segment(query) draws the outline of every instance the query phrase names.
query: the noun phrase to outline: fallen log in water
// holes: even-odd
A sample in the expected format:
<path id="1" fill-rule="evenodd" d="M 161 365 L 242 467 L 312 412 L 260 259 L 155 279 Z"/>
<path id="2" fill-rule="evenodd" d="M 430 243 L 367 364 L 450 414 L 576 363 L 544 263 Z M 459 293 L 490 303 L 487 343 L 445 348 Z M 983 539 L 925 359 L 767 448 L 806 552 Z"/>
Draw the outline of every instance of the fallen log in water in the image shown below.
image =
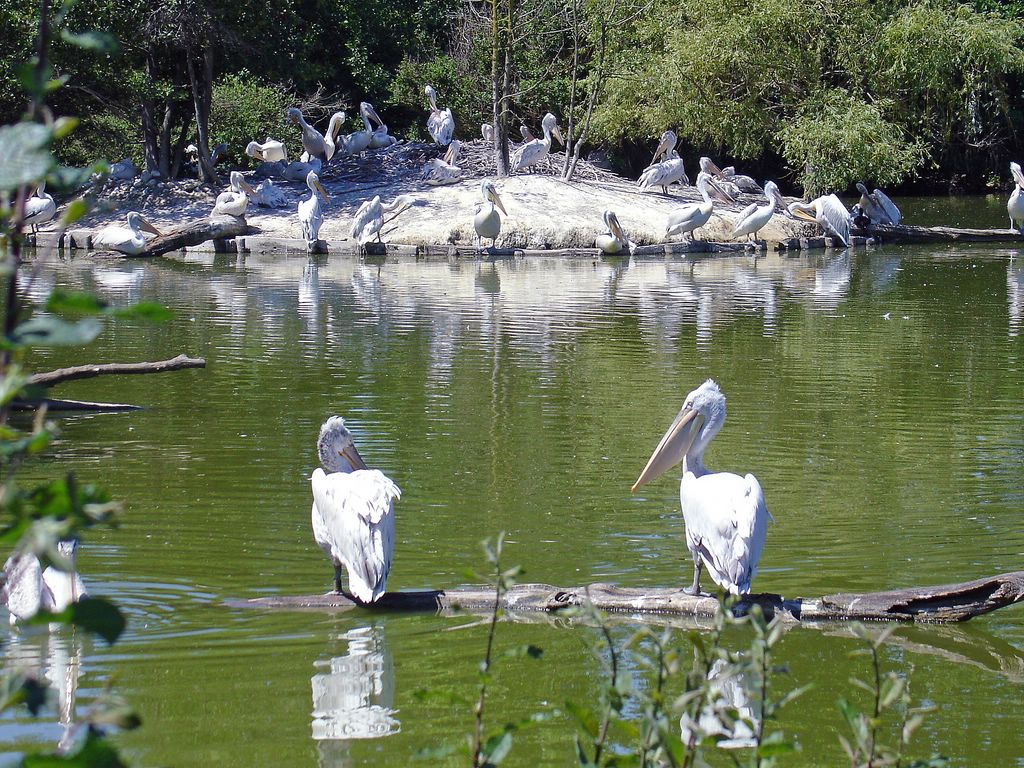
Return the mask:
<path id="1" fill-rule="evenodd" d="M 15 399 L 11 405 L 14 410 L 19 411 L 33 410 L 45 406 L 49 412 L 114 412 L 142 410 L 141 406 L 131 404 L 99 402 L 75 400 L 43 398 L 38 400 L 28 399 Z"/>
<path id="2" fill-rule="evenodd" d="M 90 378 L 102 375 L 145 374 L 205 367 L 205 358 L 191 358 L 184 354 L 180 354 L 173 358 L 161 361 L 130 363 L 115 363 L 80 365 L 32 375 L 29 379 L 28 385 L 48 387 L 66 381 Z"/>
<path id="3" fill-rule="evenodd" d="M 188 223 L 167 232 L 148 241 L 144 250 L 137 254 L 138 257 L 151 257 L 182 249 L 188 246 L 194 246 L 212 240 L 226 239 L 246 234 L 251 231 L 244 218 L 229 216 L 219 216 Z"/>
<path id="4" fill-rule="evenodd" d="M 749 595 L 734 604 L 734 613 L 743 614 L 757 603 L 768 616 L 779 614 L 792 621 L 889 621 L 931 623 L 959 622 L 1024 600 L 1024 571 L 1016 571 L 964 583 L 867 593 L 832 594 L 823 597 L 786 599 L 774 594 Z M 514 587 L 504 595 L 503 606 L 507 612 L 556 612 L 590 602 L 600 610 L 616 613 L 670 615 L 689 617 L 714 616 L 719 607 L 718 598 L 708 595 L 690 596 L 677 589 L 651 588 L 626 588 L 608 584 L 594 584 L 587 587 L 560 588 L 542 584 L 522 584 Z M 489 613 L 494 605 L 494 587 L 467 586 L 446 590 L 430 590 L 387 593 L 369 608 L 376 610 L 450 613 L 454 612 Z M 360 605 L 344 595 L 330 593 L 323 595 L 266 597 L 228 603 L 233 607 L 285 609 L 346 609 Z"/>
<path id="5" fill-rule="evenodd" d="M 907 243 L 978 242 L 997 244 L 1002 243 L 1024 243 L 1024 236 L 1015 230 L 1005 229 L 975 229 L 940 226 L 927 227 L 904 225 L 873 225 L 864 229 L 854 229 L 853 234 L 873 237 L 882 243 Z"/>

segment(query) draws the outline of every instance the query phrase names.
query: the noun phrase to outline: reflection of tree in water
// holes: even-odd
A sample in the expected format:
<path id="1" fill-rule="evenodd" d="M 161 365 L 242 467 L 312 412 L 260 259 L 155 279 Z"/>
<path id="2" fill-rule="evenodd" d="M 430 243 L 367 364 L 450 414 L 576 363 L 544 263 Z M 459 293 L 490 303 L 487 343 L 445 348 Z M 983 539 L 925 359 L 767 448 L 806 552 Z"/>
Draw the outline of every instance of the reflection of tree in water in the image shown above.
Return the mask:
<path id="1" fill-rule="evenodd" d="M 1007 295 L 1009 319 L 1009 326 L 1008 331 L 1009 337 L 1013 338 L 1019 335 L 1024 314 L 1024 262 L 1018 258 L 1012 258 L 1007 265 Z M 1019 256 L 1015 252 L 1014 257 Z"/>
<path id="2" fill-rule="evenodd" d="M 312 735 L 317 744 L 321 765 L 332 766 L 349 764 L 347 740 L 379 738 L 400 731 L 400 722 L 393 716 L 396 712 L 392 707 L 394 696 L 394 667 L 386 646 L 382 627 L 371 625 L 350 630 L 339 637 L 349 643 L 346 655 L 315 661 L 316 672 L 311 679 L 313 705 L 312 716 Z"/>
<path id="3" fill-rule="evenodd" d="M 55 697 L 49 704 L 56 709 L 63 733 L 58 744 L 58 749 L 66 749 L 74 734 L 76 696 L 80 673 L 82 649 L 75 633 L 56 632 L 48 633 L 44 631 L 34 634 L 11 633 L 6 649 L 7 666 L 22 670 L 47 684 Z"/>
<path id="4" fill-rule="evenodd" d="M 698 742 L 704 736 L 721 737 L 716 746 L 723 748 L 743 748 L 756 746 L 755 732 L 761 715 L 751 704 L 743 677 L 736 669 L 730 670 L 723 658 L 715 661 L 708 673 L 708 677 L 711 700 L 704 705 L 695 724 L 690 714 L 684 713 L 680 720 L 681 740 L 687 744 L 696 729 Z M 727 711 L 731 714 L 727 720 L 720 718 L 717 713 Z"/>

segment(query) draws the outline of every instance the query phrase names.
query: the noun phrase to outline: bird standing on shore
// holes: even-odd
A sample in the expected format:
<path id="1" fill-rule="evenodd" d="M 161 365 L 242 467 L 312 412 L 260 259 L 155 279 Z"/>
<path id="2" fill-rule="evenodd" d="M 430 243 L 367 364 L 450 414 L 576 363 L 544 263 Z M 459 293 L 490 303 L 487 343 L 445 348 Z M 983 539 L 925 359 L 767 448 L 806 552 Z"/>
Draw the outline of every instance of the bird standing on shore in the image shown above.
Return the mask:
<path id="1" fill-rule="evenodd" d="M 429 100 L 431 112 L 427 121 L 428 132 L 438 145 L 447 146 L 452 140 L 455 126 L 453 115 L 450 108 L 443 110 L 439 109 L 436 102 L 436 92 L 432 85 L 427 85 L 424 90 Z"/>
<path id="2" fill-rule="evenodd" d="M 52 220 L 56 213 L 56 206 L 53 196 L 45 192 L 45 180 L 38 185 L 35 192 L 26 200 L 24 208 L 24 223 L 31 226 L 34 235 L 38 226 Z"/>
<path id="3" fill-rule="evenodd" d="M 511 172 L 518 172 L 539 163 L 549 154 L 552 143 L 552 136 L 558 139 L 559 143 L 565 145 L 557 123 L 557 118 L 551 113 L 547 113 L 542 120 L 543 139 L 534 139 L 523 144 L 514 153 L 511 160 Z"/>
<path id="4" fill-rule="evenodd" d="M 784 201 L 776 184 L 772 181 L 767 181 L 764 187 L 764 193 L 767 201 L 765 205 L 759 206 L 754 202 L 741 212 L 735 222 L 730 238 L 735 239 L 742 236 L 752 235 L 756 243 L 758 233 L 772 218 L 776 205 L 784 205 Z"/>
<path id="5" fill-rule="evenodd" d="M 318 239 L 318 234 L 324 218 L 319 196 L 323 197 L 326 203 L 330 201 L 329 195 L 320 183 L 317 175 L 313 170 L 307 174 L 306 182 L 311 194 L 310 198 L 299 202 L 297 211 L 303 237 L 309 250 L 316 246 Z"/>
<path id="6" fill-rule="evenodd" d="M 610 210 L 604 210 L 602 217 L 604 222 L 608 229 L 607 233 L 598 235 L 595 242 L 596 247 L 606 254 L 616 254 L 621 252 L 624 247 L 628 249 L 631 255 L 635 252 L 637 246 L 623 231 L 615 213 Z"/>
<path id="7" fill-rule="evenodd" d="M 810 203 L 794 202 L 787 207 L 788 213 L 795 218 L 816 223 L 822 228 L 824 232 L 836 238 L 845 246 L 850 246 L 850 214 L 841 201 L 835 194 L 815 198 Z"/>
<path id="8" fill-rule="evenodd" d="M 299 109 L 292 107 L 287 109 L 286 114 L 291 123 L 300 126 L 302 144 L 304 151 L 309 157 L 318 159 L 322 162 L 327 162 L 327 146 L 324 136 L 317 130 L 307 123 Z"/>
<path id="9" fill-rule="evenodd" d="M 666 237 L 680 236 L 690 232 L 692 240 L 697 229 L 706 225 L 714 211 L 714 199 L 727 204 L 733 202 L 732 198 L 725 194 L 713 180 L 709 173 L 702 171 L 698 174 L 696 187 L 704 199 L 703 203 L 688 204 L 675 209 L 670 212 L 666 223 Z"/>
<path id="10" fill-rule="evenodd" d="M 341 143 L 338 139 L 340 132 L 346 118 L 346 113 L 343 109 L 334 113 L 329 120 L 327 131 L 324 135 L 324 139 L 326 147 L 326 160 L 330 160 L 337 152 Z"/>
<path id="11" fill-rule="evenodd" d="M 486 179 L 481 182 L 480 187 L 482 202 L 478 203 L 479 208 L 473 220 L 474 228 L 478 237 L 478 245 L 482 238 L 490 238 L 492 242 L 491 247 L 495 246 L 497 236 L 501 233 L 501 219 L 498 210 L 503 214 L 507 215 L 502 202 L 493 182 Z"/>
<path id="12" fill-rule="evenodd" d="M 248 203 L 248 194 L 255 194 L 255 190 L 246 182 L 242 173 L 238 171 L 231 171 L 230 176 L 230 188 L 218 195 L 212 212 L 213 216 L 227 215 L 237 217 L 244 217 Z"/>
<path id="13" fill-rule="evenodd" d="M 370 200 L 364 202 L 357 211 L 353 219 L 350 235 L 358 241 L 360 245 L 364 245 L 376 237 L 377 241 L 381 243 L 380 232 L 385 222 L 384 213 L 392 213 L 390 221 L 415 202 L 415 198 L 408 195 L 400 195 L 389 204 L 382 204 L 380 196 L 376 196 Z"/>
<path id="14" fill-rule="evenodd" d="M 1016 229 L 1019 233 L 1024 234 L 1024 174 L 1019 164 L 1011 161 L 1010 166 L 1011 174 L 1015 182 L 1015 185 L 1007 204 L 1011 230 Z"/>
<path id="15" fill-rule="evenodd" d="M 336 593 L 342 594 L 341 573 L 342 565 L 347 570 L 351 593 L 361 603 L 373 603 L 383 595 L 393 558 L 395 533 L 394 502 L 402 496 L 399 487 L 382 472 L 368 469 L 357 451 L 351 433 L 340 416 L 331 416 L 321 427 L 317 445 L 318 455 L 322 466 L 314 470 L 311 479 L 313 502 L 311 514 L 314 539 L 334 565 L 334 587 Z"/>
<path id="16" fill-rule="evenodd" d="M 701 569 L 706 568 L 714 581 L 728 592 L 739 595 L 749 594 L 766 537 L 768 521 L 773 519 L 768 511 L 760 484 L 752 474 L 741 476 L 727 472 L 713 472 L 703 465 L 703 454 L 724 423 L 726 414 L 725 397 L 716 383 L 710 379 L 687 395 L 682 408 L 659 443 L 632 490 L 652 481 L 676 464 L 682 463 L 683 474 L 680 486 L 680 499 L 688 547 L 694 562 L 693 584 L 682 591 L 692 595 L 700 594 Z"/>
<path id="17" fill-rule="evenodd" d="M 92 237 L 92 248 L 98 250 L 110 249 L 130 255 L 136 255 L 144 250 L 146 243 L 142 230 L 160 237 L 160 232 L 138 212 L 132 211 L 127 214 L 127 227 L 112 225 L 103 228 Z"/>

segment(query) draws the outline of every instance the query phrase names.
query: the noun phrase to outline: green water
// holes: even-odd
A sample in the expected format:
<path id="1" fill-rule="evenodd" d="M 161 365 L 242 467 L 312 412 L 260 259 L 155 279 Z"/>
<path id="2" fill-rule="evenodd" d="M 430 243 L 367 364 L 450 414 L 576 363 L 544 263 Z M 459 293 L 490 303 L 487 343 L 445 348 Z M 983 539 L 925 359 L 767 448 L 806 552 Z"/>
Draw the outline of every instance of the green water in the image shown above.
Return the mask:
<path id="1" fill-rule="evenodd" d="M 183 352 L 207 357 L 207 369 L 155 376 L 84 381 L 61 386 L 60 396 L 144 403 L 141 413 L 61 417 L 60 461 L 129 504 L 122 529 L 89 535 L 79 562 L 91 591 L 114 599 L 130 617 L 126 636 L 113 648 L 65 635 L 15 637 L 4 652 L 28 664 L 59 667 L 61 680 L 75 678 L 79 712 L 110 681 L 140 711 L 144 726 L 117 739 L 138 765 L 406 765 L 417 750 L 461 738 L 471 730 L 470 709 L 416 697 L 419 689 L 436 688 L 472 697 L 486 630 L 466 619 L 372 613 L 264 612 L 224 607 L 229 599 L 326 591 L 333 571 L 311 538 L 309 481 L 318 426 L 328 413 L 342 413 L 356 434 L 361 454 L 402 486 L 392 589 L 441 588 L 467 583 L 466 569 L 483 567 L 480 540 L 506 530 L 508 562 L 523 564 L 526 579 L 561 584 L 685 585 L 691 574 L 674 478 L 667 476 L 633 497 L 628 490 L 688 390 L 713 375 L 728 396 L 729 418 L 707 456 L 709 466 L 757 474 L 774 517 L 755 588 L 793 596 L 951 582 L 1024 567 L 1024 254 L 1007 248 L 888 248 L 849 254 L 710 258 L 689 262 L 560 260 L 464 263 L 225 256 L 125 263 L 78 260 L 46 266 L 31 293 L 40 297 L 52 286 L 91 290 L 117 304 L 151 298 L 175 310 L 166 325 L 118 321 L 84 352 L 38 354 L 37 369 L 85 361 L 159 359 Z M 1024 608 L 1009 608 L 958 627 L 903 628 L 884 652 L 885 663 L 911 676 L 915 701 L 937 707 L 918 736 L 919 753 L 944 752 L 959 766 L 1024 765 L 1024 739 L 1018 709 L 1024 690 Z M 846 678 L 868 672 L 843 628 L 797 628 L 788 631 L 778 655 L 792 670 L 780 687 L 815 682 L 815 689 L 784 711 L 779 725 L 802 749 L 782 765 L 840 765 L 838 695 L 862 699 Z M 500 626 L 498 645 L 536 643 L 545 659 L 505 662 L 497 671 L 490 703 L 494 723 L 598 696 L 603 666 L 589 651 L 595 630 L 545 621 Z M 571 723 L 560 716 L 520 737 L 506 765 L 565 766 L 574 763 Z M 56 717 L 0 719 L 5 751 L 55 743 L 63 731 Z"/>

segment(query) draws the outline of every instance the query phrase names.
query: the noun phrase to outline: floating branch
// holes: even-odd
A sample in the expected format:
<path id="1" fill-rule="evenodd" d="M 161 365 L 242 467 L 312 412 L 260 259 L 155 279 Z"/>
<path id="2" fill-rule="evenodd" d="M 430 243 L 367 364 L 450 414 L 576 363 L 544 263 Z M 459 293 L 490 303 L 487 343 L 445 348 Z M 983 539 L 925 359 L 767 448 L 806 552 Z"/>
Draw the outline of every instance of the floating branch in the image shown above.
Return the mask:
<path id="1" fill-rule="evenodd" d="M 1024 243 L 1024 235 L 1009 229 L 980 229 L 958 228 L 942 226 L 927 227 L 904 225 L 873 225 L 863 230 L 855 230 L 855 234 L 870 236 L 883 243 L 926 243 L 959 242 L 1010 243 Z"/>
<path id="2" fill-rule="evenodd" d="M 13 409 L 18 411 L 33 410 L 45 405 L 49 412 L 110 412 L 142 410 L 141 406 L 131 404 L 98 402 L 74 400 L 45 398 L 37 400 L 25 400 L 21 399 L 13 401 L 12 405 Z"/>
<path id="3" fill-rule="evenodd" d="M 734 612 L 742 614 L 757 603 L 769 617 L 779 613 L 794 622 L 843 621 L 887 621 L 933 623 L 959 622 L 1024 600 L 1024 570 L 963 583 L 929 587 L 918 587 L 871 593 L 844 593 L 815 598 L 786 599 L 774 594 L 750 595 L 735 603 Z M 523 584 L 511 588 L 503 597 L 503 606 L 511 615 L 520 612 L 556 612 L 591 601 L 595 607 L 610 613 L 694 617 L 713 617 L 719 606 L 718 598 L 706 595 L 690 596 L 677 589 L 649 588 L 624 588 L 609 584 L 594 584 L 587 587 L 560 588 L 542 584 Z M 474 613 L 491 611 L 494 603 L 494 588 L 469 586 L 445 590 L 430 590 L 387 593 L 369 608 L 376 610 L 449 613 L 459 611 Z M 234 607 L 289 609 L 345 609 L 359 606 L 347 596 L 330 593 L 323 595 L 266 597 L 228 603 Z"/>
<path id="4" fill-rule="evenodd" d="M 122 374 L 145 374 L 205 367 L 205 358 L 191 358 L 183 353 L 171 359 L 152 362 L 95 364 L 70 367 L 32 375 L 28 383 L 32 385 L 49 387 L 65 381 L 90 378 L 103 375 Z"/>

